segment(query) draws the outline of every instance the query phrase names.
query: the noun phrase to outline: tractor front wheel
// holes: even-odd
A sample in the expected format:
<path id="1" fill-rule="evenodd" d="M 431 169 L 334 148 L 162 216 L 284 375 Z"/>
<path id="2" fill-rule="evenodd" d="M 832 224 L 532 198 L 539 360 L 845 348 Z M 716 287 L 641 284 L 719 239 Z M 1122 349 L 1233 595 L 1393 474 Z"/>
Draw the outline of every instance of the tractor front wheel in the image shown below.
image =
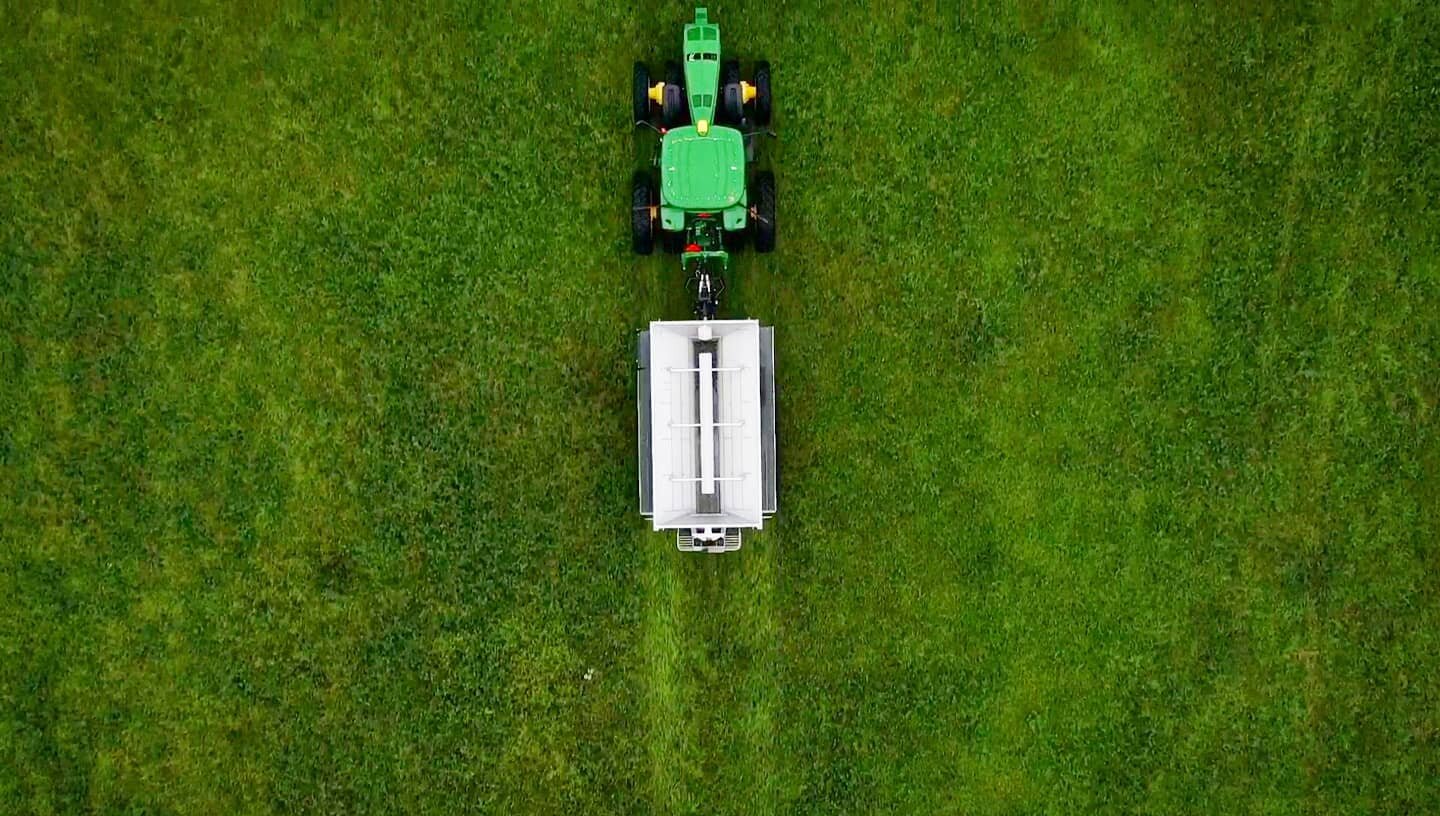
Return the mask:
<path id="1" fill-rule="evenodd" d="M 722 124 L 738 125 L 742 123 L 744 115 L 740 65 L 738 60 L 728 60 L 723 63 L 720 79 Z"/>
<path id="2" fill-rule="evenodd" d="M 633 98 L 632 102 L 633 120 L 636 125 L 650 120 L 650 104 L 649 93 L 651 85 L 650 74 L 647 66 L 639 62 L 635 62 L 633 70 Z"/>
<path id="3" fill-rule="evenodd" d="M 755 250 L 759 253 L 768 253 L 774 250 L 776 243 L 776 191 L 774 175 L 770 172 L 765 170 L 757 175 L 750 194 L 751 206 L 750 216 L 753 224 Z"/>
<path id="4" fill-rule="evenodd" d="M 668 128 L 680 126 L 688 123 L 688 110 L 686 102 L 683 71 L 678 63 L 671 61 L 667 63 L 665 85 L 663 95 L 662 114 L 664 125 Z"/>
<path id="5" fill-rule="evenodd" d="M 654 183 L 648 174 L 642 171 L 637 171 L 632 178 L 632 247 L 634 252 L 640 255 L 649 255 L 653 252 L 654 241 L 656 192 Z"/>
<path id="6" fill-rule="evenodd" d="M 769 63 L 764 60 L 756 64 L 754 75 L 754 82 L 756 93 L 753 103 L 754 121 L 761 126 L 769 126 L 772 115 L 771 74 Z"/>

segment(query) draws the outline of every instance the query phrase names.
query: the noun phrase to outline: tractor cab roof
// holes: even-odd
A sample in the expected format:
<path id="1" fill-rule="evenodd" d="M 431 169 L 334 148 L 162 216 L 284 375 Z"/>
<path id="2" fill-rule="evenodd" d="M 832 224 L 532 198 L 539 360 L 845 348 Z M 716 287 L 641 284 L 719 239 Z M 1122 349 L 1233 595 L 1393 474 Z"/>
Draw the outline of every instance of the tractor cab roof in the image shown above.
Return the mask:
<path id="1" fill-rule="evenodd" d="M 662 204 L 689 211 L 722 210 L 744 202 L 746 161 L 743 136 L 737 129 L 720 126 L 710 126 L 703 135 L 693 125 L 669 130 L 663 138 L 660 159 Z"/>

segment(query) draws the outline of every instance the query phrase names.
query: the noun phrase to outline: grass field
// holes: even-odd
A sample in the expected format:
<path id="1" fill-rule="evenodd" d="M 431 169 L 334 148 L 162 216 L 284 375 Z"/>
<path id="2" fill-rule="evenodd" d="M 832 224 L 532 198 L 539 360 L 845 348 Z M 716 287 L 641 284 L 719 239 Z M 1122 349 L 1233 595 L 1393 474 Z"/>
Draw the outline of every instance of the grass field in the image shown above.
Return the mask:
<path id="1" fill-rule="evenodd" d="M 688 5 L 582 1 L 373 11 L 346 4 L 17 4 L 0 13 L 0 813 L 1151 813 L 1440 813 L 1440 8 L 1429 2 L 931 5 L 714 1 L 710 13 L 742 58 L 769 57 L 776 70 L 780 251 L 741 259 L 727 310 L 778 326 L 782 514 L 733 557 L 682 556 L 635 513 L 632 333 L 649 319 L 687 314 L 674 260 L 629 255 L 627 183 L 641 153 L 628 121 L 630 62 L 670 56 Z"/>

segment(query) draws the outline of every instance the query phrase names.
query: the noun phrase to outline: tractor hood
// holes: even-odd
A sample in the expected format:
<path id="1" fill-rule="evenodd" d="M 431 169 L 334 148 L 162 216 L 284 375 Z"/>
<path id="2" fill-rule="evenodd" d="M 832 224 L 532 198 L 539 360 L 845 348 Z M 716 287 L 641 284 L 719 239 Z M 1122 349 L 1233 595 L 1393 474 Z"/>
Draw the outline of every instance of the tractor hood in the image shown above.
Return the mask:
<path id="1" fill-rule="evenodd" d="M 694 23 L 685 26 L 683 43 L 685 86 L 692 121 L 701 126 L 702 130 L 715 123 L 715 111 L 717 106 L 720 68 L 720 34 L 718 26 L 709 22 L 706 8 L 696 8 Z"/>
<path id="2" fill-rule="evenodd" d="M 745 192 L 745 158 L 743 136 L 734 128 L 711 126 L 706 135 L 700 135 L 694 126 L 671 129 L 665 136 L 662 144 L 660 166 L 662 180 L 661 198 L 664 205 L 689 211 L 719 211 L 744 202 Z"/>

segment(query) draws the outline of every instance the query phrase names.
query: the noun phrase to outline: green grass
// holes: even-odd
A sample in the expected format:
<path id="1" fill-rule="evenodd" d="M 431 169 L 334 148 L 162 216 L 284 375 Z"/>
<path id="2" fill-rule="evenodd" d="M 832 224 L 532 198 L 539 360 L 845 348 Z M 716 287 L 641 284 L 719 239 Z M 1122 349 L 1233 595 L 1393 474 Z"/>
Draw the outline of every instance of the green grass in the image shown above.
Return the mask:
<path id="1" fill-rule="evenodd" d="M 776 70 L 780 252 L 742 258 L 727 309 L 777 325 L 783 476 L 780 517 L 735 557 L 684 557 L 642 525 L 634 506 L 632 334 L 648 319 L 686 314 L 674 261 L 628 255 L 627 182 L 640 154 L 627 120 L 630 61 L 668 56 L 688 7 L 582 1 L 363 12 L 345 4 L 18 7 L 0 13 L 0 813 L 1425 813 L 1440 808 L 1440 8 L 1433 3 L 1235 4 L 876 4 L 715 2 L 710 12 L 742 57 L 768 56 Z"/>

